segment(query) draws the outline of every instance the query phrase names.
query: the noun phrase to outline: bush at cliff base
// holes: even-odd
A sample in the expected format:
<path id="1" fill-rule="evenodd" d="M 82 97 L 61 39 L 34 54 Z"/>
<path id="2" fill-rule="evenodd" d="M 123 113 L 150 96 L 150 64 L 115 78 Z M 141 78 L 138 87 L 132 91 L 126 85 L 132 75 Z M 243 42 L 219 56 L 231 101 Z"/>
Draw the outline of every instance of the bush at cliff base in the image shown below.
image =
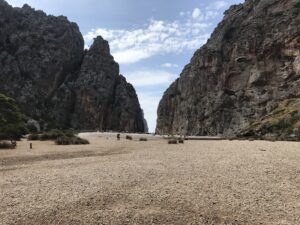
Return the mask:
<path id="1" fill-rule="evenodd" d="M 0 94 L 0 148 L 11 148 L 14 146 L 9 144 L 9 142 L 4 142 L 4 140 L 18 140 L 23 136 L 21 135 L 25 132 L 24 128 L 24 125 L 22 120 L 23 116 L 18 107 L 16 103 L 13 99 L 6 96 L 2 94 Z"/>
<path id="2" fill-rule="evenodd" d="M 54 142 L 58 145 L 76 145 L 89 144 L 89 141 L 85 139 L 83 139 L 75 135 L 75 132 L 72 130 L 59 130 L 55 129 L 57 130 L 51 130 L 47 132 L 40 134 L 31 134 L 28 136 L 28 140 L 33 141 L 37 140 L 44 141 L 50 141 L 48 140 L 56 141 Z"/>

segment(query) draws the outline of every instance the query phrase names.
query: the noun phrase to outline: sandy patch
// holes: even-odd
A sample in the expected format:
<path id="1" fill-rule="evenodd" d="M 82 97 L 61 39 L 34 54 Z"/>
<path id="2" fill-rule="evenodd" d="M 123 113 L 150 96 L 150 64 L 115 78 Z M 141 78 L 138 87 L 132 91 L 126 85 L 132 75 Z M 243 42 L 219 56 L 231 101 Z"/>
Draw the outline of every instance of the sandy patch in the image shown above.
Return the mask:
<path id="1" fill-rule="evenodd" d="M 131 224 L 192 224 L 241 225 L 245 224 L 288 225 L 300 225 L 300 143 L 287 142 L 239 141 L 186 141 L 184 145 L 169 145 L 161 138 L 148 135 L 149 142 L 138 142 L 140 135 L 133 135 L 134 141 L 125 140 L 123 134 L 120 141 L 116 141 L 116 134 L 93 133 L 80 135 L 89 139 L 92 144 L 85 146 L 57 146 L 50 142 L 33 142 L 34 150 L 29 150 L 29 142 L 25 141 L 19 142 L 17 150 L 0 151 L 0 225 L 29 225 L 112 224 L 116 225 Z"/>

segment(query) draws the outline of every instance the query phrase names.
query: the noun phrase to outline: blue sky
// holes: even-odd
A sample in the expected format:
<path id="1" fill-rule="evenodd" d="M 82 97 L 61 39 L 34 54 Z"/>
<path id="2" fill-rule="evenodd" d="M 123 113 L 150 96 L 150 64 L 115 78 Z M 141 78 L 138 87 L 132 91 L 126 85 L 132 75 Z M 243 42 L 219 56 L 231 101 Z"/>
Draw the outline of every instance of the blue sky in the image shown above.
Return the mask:
<path id="1" fill-rule="evenodd" d="M 195 51 L 205 43 L 214 29 L 223 17 L 223 13 L 230 5 L 244 2 L 244 0 L 153 0 L 149 1 L 143 0 L 33 0 L 8 0 L 8 3 L 14 6 L 21 6 L 26 3 L 36 9 L 40 9 L 49 14 L 58 16 L 61 15 L 67 16 L 69 20 L 77 23 L 84 37 L 86 49 L 90 46 L 94 37 L 101 35 L 110 42 L 111 51 L 116 60 L 120 65 L 120 71 L 135 88 L 138 94 L 141 105 L 144 110 L 150 131 L 154 131 L 156 124 L 156 114 L 158 103 L 167 87 L 179 76 L 183 68 L 189 61 Z"/>

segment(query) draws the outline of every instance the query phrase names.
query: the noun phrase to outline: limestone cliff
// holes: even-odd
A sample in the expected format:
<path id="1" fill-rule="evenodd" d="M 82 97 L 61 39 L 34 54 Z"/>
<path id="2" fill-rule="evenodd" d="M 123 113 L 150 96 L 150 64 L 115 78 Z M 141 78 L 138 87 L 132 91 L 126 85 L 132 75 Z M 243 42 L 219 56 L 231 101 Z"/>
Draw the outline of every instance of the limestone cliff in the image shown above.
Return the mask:
<path id="1" fill-rule="evenodd" d="M 206 44 L 195 53 L 190 62 L 184 69 L 180 77 L 166 91 L 159 105 L 156 132 L 161 133 L 174 133 L 198 135 L 234 135 L 241 129 L 246 127 L 275 110 L 285 99 L 300 98 L 300 0 L 247 0 L 243 4 L 232 6 L 225 13 L 223 21 L 219 24 Z M 280 129 L 272 131 L 279 133 Z"/>
<path id="2" fill-rule="evenodd" d="M 119 67 L 110 54 L 108 43 L 99 36 L 88 51 L 84 51 L 84 41 L 77 25 L 68 21 L 66 17 L 61 16 L 57 17 L 47 15 L 41 11 L 36 11 L 26 4 L 21 8 L 14 8 L 7 4 L 4 0 L 0 0 L 0 92 L 15 99 L 20 106 L 23 112 L 32 118 L 41 122 L 44 126 L 49 127 L 110 130 L 140 132 L 144 132 L 144 118 L 134 88 L 126 82 L 125 78 L 119 74 Z"/>
<path id="3" fill-rule="evenodd" d="M 98 36 L 85 56 L 75 85 L 76 96 L 74 117 L 73 119 L 75 126 L 79 126 L 84 123 L 86 127 L 105 130 L 144 131 L 143 114 L 139 104 L 137 96 L 133 87 L 127 83 L 125 78 L 121 75 L 119 75 L 119 66 L 114 60 L 110 53 L 108 42 L 99 37 Z"/>

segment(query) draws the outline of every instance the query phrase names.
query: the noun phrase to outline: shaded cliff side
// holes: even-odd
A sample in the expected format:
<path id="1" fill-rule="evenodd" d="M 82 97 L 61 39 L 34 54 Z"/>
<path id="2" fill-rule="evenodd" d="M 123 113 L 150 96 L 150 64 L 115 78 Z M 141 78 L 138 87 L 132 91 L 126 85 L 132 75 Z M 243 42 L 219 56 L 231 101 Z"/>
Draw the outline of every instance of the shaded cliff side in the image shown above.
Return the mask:
<path id="1" fill-rule="evenodd" d="M 223 21 L 219 24 L 206 44 L 195 53 L 190 62 L 184 69 L 180 76 L 166 91 L 158 107 L 157 133 L 174 133 L 196 135 L 220 135 L 231 136 L 263 117 L 271 113 L 285 100 L 300 97 L 300 0 L 247 0 L 243 4 L 232 6 L 225 13 Z M 271 132 L 280 133 L 280 128 Z"/>
<path id="2" fill-rule="evenodd" d="M 13 8 L 4 1 L 0 0 L 0 92 L 15 99 L 24 113 L 36 120 L 46 127 L 51 127 L 85 129 L 93 129 L 123 131 L 144 132 L 144 118 L 134 89 L 119 72 L 119 66 L 110 54 L 108 43 L 100 37 L 96 38 L 94 43 L 88 51 L 84 51 L 84 41 L 77 25 L 68 21 L 66 17 L 61 16 L 57 17 L 47 15 L 41 11 L 36 11 L 26 4 L 21 8 Z"/>

